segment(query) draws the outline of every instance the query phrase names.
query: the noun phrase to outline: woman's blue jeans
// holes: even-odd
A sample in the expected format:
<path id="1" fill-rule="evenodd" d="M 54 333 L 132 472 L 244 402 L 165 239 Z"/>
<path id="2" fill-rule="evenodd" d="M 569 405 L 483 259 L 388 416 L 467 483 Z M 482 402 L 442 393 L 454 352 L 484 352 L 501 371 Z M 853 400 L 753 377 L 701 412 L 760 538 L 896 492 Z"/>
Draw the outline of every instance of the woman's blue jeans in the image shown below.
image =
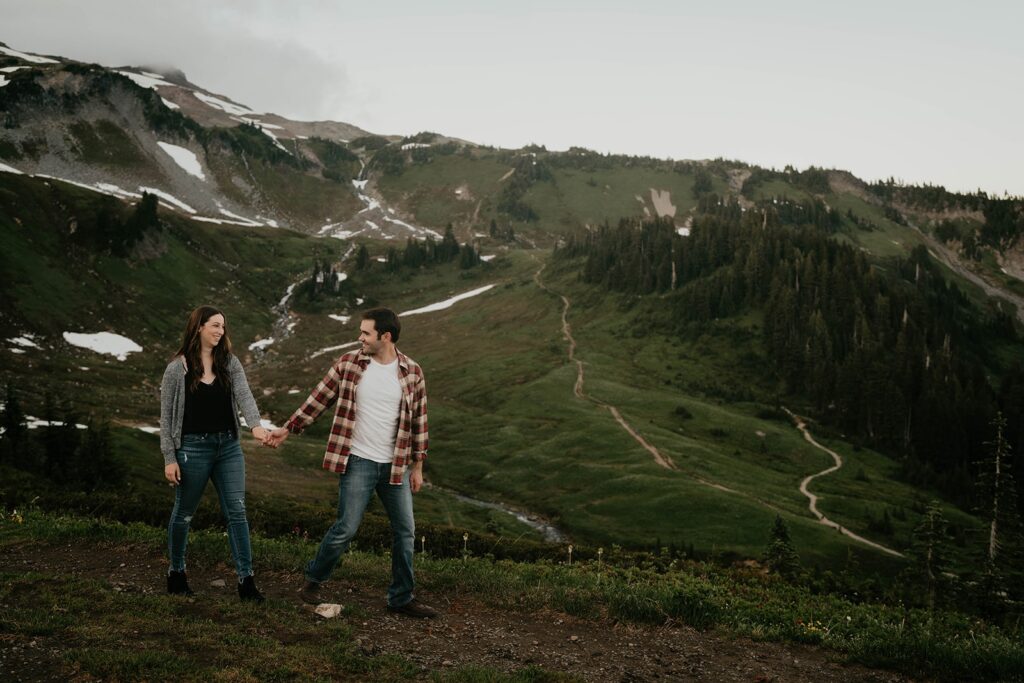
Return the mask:
<path id="1" fill-rule="evenodd" d="M 168 546 L 172 571 L 185 571 L 185 556 L 190 525 L 208 481 L 212 480 L 218 495 L 221 509 L 225 519 L 230 546 L 239 579 L 253 575 L 251 543 L 245 505 L 245 463 L 239 440 L 234 431 L 216 433 L 183 435 L 181 448 L 175 454 L 181 473 L 181 482 L 176 488 L 175 502 L 168 528 Z"/>
<path id="2" fill-rule="evenodd" d="M 324 536 L 316 556 L 306 567 L 305 576 L 307 580 L 320 583 L 328 579 L 332 571 L 356 534 L 366 508 L 374 492 L 380 497 L 390 521 L 393 539 L 392 554 L 392 582 L 388 589 L 387 602 L 391 607 L 401 607 L 412 600 L 414 584 L 413 562 L 415 529 L 411 489 L 409 481 L 410 471 L 406 471 L 401 486 L 390 484 L 391 464 L 377 462 L 351 455 L 347 462 L 346 472 L 340 476 L 337 519 Z"/>

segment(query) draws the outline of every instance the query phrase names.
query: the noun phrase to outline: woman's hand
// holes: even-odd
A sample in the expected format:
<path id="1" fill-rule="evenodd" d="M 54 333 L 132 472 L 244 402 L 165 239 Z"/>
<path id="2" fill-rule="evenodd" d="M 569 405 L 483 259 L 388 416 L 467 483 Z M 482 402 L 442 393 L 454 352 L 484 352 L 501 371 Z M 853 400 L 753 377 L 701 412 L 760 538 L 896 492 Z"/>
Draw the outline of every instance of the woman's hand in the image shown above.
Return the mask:
<path id="1" fill-rule="evenodd" d="M 170 464 L 165 465 L 165 477 L 172 487 L 180 484 L 180 469 L 178 463 L 175 462 Z"/>
<path id="2" fill-rule="evenodd" d="M 252 433 L 255 438 L 260 441 L 263 445 L 267 445 L 267 441 L 270 436 L 270 432 L 262 426 L 257 426 L 252 429 Z"/>

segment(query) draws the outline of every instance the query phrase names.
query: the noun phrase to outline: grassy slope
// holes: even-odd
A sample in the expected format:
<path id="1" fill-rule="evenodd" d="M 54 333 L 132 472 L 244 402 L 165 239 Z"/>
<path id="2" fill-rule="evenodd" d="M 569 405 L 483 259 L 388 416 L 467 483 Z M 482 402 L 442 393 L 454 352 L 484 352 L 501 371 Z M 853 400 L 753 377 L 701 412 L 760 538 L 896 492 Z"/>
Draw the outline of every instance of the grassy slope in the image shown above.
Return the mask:
<path id="1" fill-rule="evenodd" d="M 273 319 L 270 308 L 325 247 L 337 249 L 337 244 L 273 229 L 210 225 L 167 215 L 168 227 L 159 238 L 161 256 L 145 260 L 124 260 L 97 254 L 83 247 L 74 246 L 60 233 L 68 218 L 57 202 L 82 215 L 94 208 L 101 195 L 53 181 L 50 186 L 28 178 L 0 173 L 0 271 L 6 284 L 0 331 L 5 339 L 28 331 L 40 336 L 41 349 L 18 355 L 5 349 L 0 356 L 0 378 L 17 386 L 28 413 L 39 416 L 44 392 L 70 398 L 79 412 L 100 414 L 123 423 L 158 424 L 157 388 L 167 359 L 175 350 L 185 316 L 193 305 L 206 301 L 226 310 L 236 353 L 250 363 L 249 342 L 269 332 Z M 248 446 L 253 494 L 333 505 L 337 481 L 319 468 L 323 439 L 317 438 L 279 453 Z M 422 521 L 458 526 L 477 531 L 488 529 L 513 537 L 537 538 L 533 531 L 504 514 L 470 506 L 438 491 L 427 491 L 419 498 Z M 129 429 L 117 430 L 117 444 L 126 461 L 147 463 L 134 477 L 135 485 L 160 501 L 168 496 L 158 477 L 160 460 L 157 437 Z M 67 345 L 60 336 L 63 331 L 86 332 L 110 331 L 128 337 L 143 347 L 143 352 L 129 355 L 125 361 Z M 250 368 L 250 381 L 264 411 L 274 405 L 264 393 L 258 369 Z M 285 408 L 269 413 L 281 423 L 302 397 L 291 396 Z"/>
<path id="2" fill-rule="evenodd" d="M 796 487 L 802 478 L 831 464 L 827 455 L 808 446 L 789 424 L 758 419 L 758 409 L 774 400 L 774 386 L 758 386 L 757 316 L 726 322 L 673 339 L 631 328 L 633 301 L 580 286 L 573 272 L 546 273 L 545 279 L 575 302 L 570 316 L 587 370 L 587 393 L 619 407 L 633 426 L 681 467 L 682 473 L 664 471 L 599 407 L 571 396 L 576 369 L 568 363 L 560 329 L 561 303 L 532 281 L 546 253 L 514 252 L 467 274 L 450 267 L 396 277 L 354 275 L 366 304 L 384 303 L 401 312 L 489 283 L 496 288 L 444 311 L 408 318 L 400 346 L 428 368 L 433 440 L 429 471 L 434 482 L 479 498 L 501 500 L 549 516 L 581 542 L 637 545 L 693 543 L 698 549 L 759 556 L 775 513 L 783 513 L 807 562 L 835 564 L 860 547 L 813 522 Z M 8 220 L 4 225 L 9 257 L 2 267 L 13 274 L 17 319 L 32 321 L 32 330 L 54 338 L 63 329 L 94 329 L 97 321 L 138 341 L 148 350 L 121 363 L 58 345 L 59 352 L 27 356 L 28 364 L 4 355 L 4 373 L 23 384 L 41 368 L 50 376 L 71 375 L 83 390 L 83 407 L 107 409 L 128 385 L 139 399 L 120 416 L 156 424 L 154 386 L 188 304 L 208 296 L 229 310 L 235 344 L 242 354 L 250 341 L 270 331 L 270 307 L 315 254 L 346 246 L 277 231 L 182 223 L 165 237 L 166 254 L 136 267 L 111 259 L 97 258 L 90 268 L 65 268 L 58 257 L 61 243 L 53 231 L 31 231 Z M 297 316 L 293 336 L 276 344 L 249 372 L 264 411 L 280 425 L 339 352 L 310 359 L 311 350 L 353 340 L 356 326 L 311 313 Z M 253 493 L 322 501 L 333 499 L 333 479 L 316 471 L 328 425 L 326 419 L 280 454 L 251 450 Z M 895 501 L 911 501 L 919 494 L 891 481 L 892 462 L 872 454 L 852 454 L 851 461 L 879 486 L 836 488 L 838 478 L 816 481 L 824 513 L 866 536 L 867 522 Z M 498 513 L 470 508 L 436 491 L 421 495 L 422 519 L 479 529 L 490 525 L 511 536 L 525 530 Z M 59 226 L 43 195 L 34 209 L 21 205 L 10 213 Z M 877 541 L 902 544 L 917 517 L 911 512 L 892 537 Z M 739 494 L 722 493 L 699 483 L 693 474 L 738 490 Z M 96 304 L 95 291 L 115 292 L 106 309 Z M 29 180 L 5 177 L 13 192 Z M 683 421 L 674 412 L 681 405 L 695 417 Z M 88 374 L 75 370 L 85 363 L 93 367 Z M 336 313 L 352 313 L 340 301 Z"/>
<path id="3" fill-rule="evenodd" d="M 570 315 L 587 369 L 587 392 L 616 405 L 643 435 L 673 457 L 684 470 L 739 490 L 743 495 L 726 494 L 697 483 L 690 475 L 663 471 L 602 409 L 572 396 L 575 368 L 567 363 L 565 342 L 561 337 L 561 303 L 537 287 L 532 278 L 546 255 L 514 252 L 477 273 L 429 272 L 411 277 L 365 282 L 376 299 L 403 311 L 493 282 L 497 287 L 444 311 L 406 319 L 400 346 L 427 367 L 431 399 L 432 453 L 429 469 L 432 481 L 477 497 L 508 501 L 552 518 L 580 542 L 630 544 L 675 543 L 757 556 L 776 512 L 783 512 L 808 562 L 836 563 L 860 547 L 813 522 L 796 487 L 804 476 L 830 466 L 829 456 L 808 446 L 792 425 L 756 418 L 759 407 L 772 399 L 772 386 L 752 387 L 746 368 L 764 361 L 729 349 L 737 331 L 727 326 L 678 339 L 632 334 L 619 296 L 602 297 L 576 283 L 573 274 L 551 275 L 553 285 L 579 302 Z M 321 316 L 302 316 L 294 338 L 274 348 L 275 357 L 259 370 L 273 412 L 288 413 L 302 396 L 288 396 L 290 386 L 310 387 L 327 368 L 329 356 L 305 362 L 307 350 L 341 343 L 355 336 L 354 320 L 345 325 Z M 891 483 L 883 490 L 860 490 L 857 504 L 833 510 L 824 500 L 821 507 L 839 522 L 861 532 L 885 500 L 916 498 L 911 488 Z M 889 479 L 891 461 L 874 455 L 859 466 L 873 479 Z M 750 392 L 748 401 L 729 405 L 716 392 Z M 673 413 L 678 405 L 686 406 L 695 418 L 683 422 Z M 768 452 L 762 455 L 757 431 L 763 431 Z"/>
<path id="4" fill-rule="evenodd" d="M 516 223 L 516 231 L 530 234 L 564 234 L 585 224 L 595 225 L 607 221 L 614 224 L 623 217 L 644 215 L 644 208 L 654 214 L 650 190 L 669 191 L 680 221 L 697 203 L 691 194 L 693 175 L 642 167 L 587 170 L 552 167 L 552 180 L 535 182 L 522 198 L 539 216 L 539 221 L 529 224 Z M 426 164 L 412 164 L 398 176 L 383 176 L 377 187 L 388 201 L 402 206 L 424 224 L 441 228 L 449 221 L 470 230 L 485 231 L 492 217 L 504 224 L 496 209 L 505 176 L 513 167 L 486 152 L 478 152 L 475 157 L 456 155 L 439 157 Z M 721 193 L 727 188 L 724 180 L 714 178 L 714 191 Z M 470 199 L 460 199 L 454 190 L 468 187 Z M 471 220 L 479 205 L 477 221 Z"/>

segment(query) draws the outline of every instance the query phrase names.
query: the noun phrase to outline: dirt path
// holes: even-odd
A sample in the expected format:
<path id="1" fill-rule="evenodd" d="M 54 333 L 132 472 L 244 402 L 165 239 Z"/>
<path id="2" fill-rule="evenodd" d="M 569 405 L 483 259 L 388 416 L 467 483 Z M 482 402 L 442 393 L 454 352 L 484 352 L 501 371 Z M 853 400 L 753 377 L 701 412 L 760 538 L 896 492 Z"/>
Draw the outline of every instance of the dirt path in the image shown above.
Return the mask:
<path id="1" fill-rule="evenodd" d="M 616 407 L 598 400 L 586 394 L 584 390 L 585 371 L 583 362 L 575 357 L 577 345 L 567 318 L 571 303 L 568 298 L 548 288 L 541 280 L 541 275 L 547 264 L 543 264 L 534 276 L 534 281 L 541 289 L 561 299 L 563 306 L 561 318 L 563 335 L 568 343 L 568 358 L 577 365 L 577 377 L 574 386 L 574 395 L 578 398 L 589 401 L 607 410 L 620 425 L 637 443 L 651 454 L 657 464 L 669 470 L 681 472 L 701 484 L 720 491 L 741 496 L 777 512 L 782 512 L 778 507 L 767 501 L 707 479 L 695 473 L 682 471 L 670 457 L 664 455 L 630 426 Z"/>
<path id="2" fill-rule="evenodd" d="M 836 662 L 837 655 L 811 646 L 754 641 L 677 625 L 641 626 L 604 619 L 585 620 L 549 610 L 528 612 L 499 609 L 458 588 L 417 596 L 443 612 L 438 620 L 417 621 L 391 615 L 383 609 L 384 585 L 364 585 L 344 580 L 344 564 L 335 572 L 341 579 L 324 584 L 325 598 L 349 608 L 340 618 L 353 629 L 354 641 L 365 656 L 395 654 L 419 666 L 419 681 L 460 666 L 481 666 L 512 673 L 530 666 L 571 674 L 584 681 L 645 681 L 652 680 L 740 682 L 763 681 L 815 681 L 845 683 L 907 681 L 902 675 Z M 136 593 L 162 595 L 166 561 L 159 549 L 146 545 L 117 545 L 83 541 L 69 544 L 25 543 L 6 547 L 0 555 L 0 571 L 18 574 L 33 572 L 60 580 L 83 578 L 103 582 L 115 604 L 119 595 Z M 58 633 L 0 638 L 0 680 L 70 680 L 67 661 L 81 644 L 71 642 Z M 197 594 L 192 600 L 172 597 L 206 619 L 228 619 L 220 605 L 235 604 L 233 570 L 226 565 L 200 566 L 190 564 L 190 583 Z M 298 572 L 259 572 L 259 586 L 270 602 L 263 609 L 270 611 L 294 610 L 296 621 L 319 622 L 311 607 L 301 606 L 294 593 L 302 578 Z M 76 623 L 101 625 L 102 618 L 85 609 L 75 615 Z M 188 626 L 173 614 L 156 626 L 165 632 Z M 225 588 L 210 585 L 214 580 L 224 580 Z M 138 636 L 143 643 L 150 634 L 141 631 Z"/>
<path id="3" fill-rule="evenodd" d="M 570 362 L 574 362 L 577 367 L 577 377 L 574 386 L 574 395 L 578 398 L 589 401 L 607 410 L 626 432 L 642 447 L 651 454 L 657 464 L 662 467 L 670 470 L 679 471 L 677 467 L 670 457 L 664 455 L 655 447 L 648 442 L 628 424 L 616 407 L 605 403 L 587 395 L 584 391 L 584 380 L 585 374 L 583 362 L 575 357 L 575 353 L 577 345 L 572 333 L 567 317 L 571 304 L 568 298 L 549 289 L 541 280 L 541 274 L 547 264 L 543 264 L 534 276 L 534 280 L 538 287 L 560 298 L 563 303 L 563 308 L 561 316 L 563 334 L 568 344 L 568 355 Z"/>
<path id="4" fill-rule="evenodd" d="M 815 447 L 827 453 L 832 457 L 834 462 L 833 466 L 804 478 L 799 487 L 802 494 L 808 498 L 809 502 L 808 506 L 811 513 L 818 519 L 820 523 L 835 529 L 844 535 L 861 543 L 896 557 L 905 557 L 902 553 L 867 539 L 856 534 L 828 518 L 817 509 L 818 496 L 810 492 L 808 488 L 811 481 L 818 477 L 827 475 L 839 470 L 843 465 L 842 457 L 835 452 L 819 444 L 810 434 L 804 421 L 797 415 L 786 408 L 782 408 L 794 421 L 796 426 L 802 433 L 806 441 Z"/>

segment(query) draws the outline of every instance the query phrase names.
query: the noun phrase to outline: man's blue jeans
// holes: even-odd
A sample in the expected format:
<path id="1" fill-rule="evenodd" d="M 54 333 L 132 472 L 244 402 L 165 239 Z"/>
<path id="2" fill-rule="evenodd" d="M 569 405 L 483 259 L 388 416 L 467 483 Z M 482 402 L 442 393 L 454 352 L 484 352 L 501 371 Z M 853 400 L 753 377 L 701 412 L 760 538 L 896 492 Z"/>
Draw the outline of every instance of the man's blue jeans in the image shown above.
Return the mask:
<path id="1" fill-rule="evenodd" d="M 168 545 L 172 571 L 185 571 L 185 555 L 190 525 L 208 481 L 212 480 L 219 497 L 220 506 L 226 522 L 229 541 L 239 579 L 253 574 L 251 545 L 245 505 L 245 463 L 239 440 L 234 431 L 205 434 L 187 434 L 182 436 L 182 446 L 175 454 L 181 473 L 181 482 L 176 488 L 175 502 L 168 528 Z"/>
<path id="2" fill-rule="evenodd" d="M 415 530 L 411 489 L 409 481 L 410 471 L 406 471 L 401 486 L 390 485 L 391 463 L 379 463 L 352 455 L 348 459 L 346 472 L 340 476 L 337 519 L 323 538 L 316 556 L 306 567 L 305 576 L 307 580 L 320 583 L 328 579 L 332 571 L 356 534 L 366 508 L 374 492 L 379 496 L 390 520 L 393 538 L 392 555 L 392 582 L 388 590 L 387 601 L 391 607 L 400 607 L 411 601 L 414 584 L 413 561 Z"/>

